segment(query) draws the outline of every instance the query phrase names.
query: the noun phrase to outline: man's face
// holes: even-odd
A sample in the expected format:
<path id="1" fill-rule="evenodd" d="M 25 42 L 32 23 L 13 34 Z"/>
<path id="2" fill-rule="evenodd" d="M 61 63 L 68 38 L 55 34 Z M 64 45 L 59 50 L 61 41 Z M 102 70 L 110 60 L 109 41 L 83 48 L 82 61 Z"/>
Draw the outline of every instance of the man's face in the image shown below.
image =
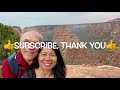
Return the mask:
<path id="1" fill-rule="evenodd" d="M 33 49 L 29 48 L 23 48 L 22 47 L 21 52 L 23 56 L 23 57 L 28 64 L 31 64 L 36 56 L 38 55 L 38 49 L 34 48 Z M 28 43 L 32 42 L 36 43 L 34 42 L 40 42 L 41 40 L 40 41 L 40 36 L 38 32 L 33 31 L 29 31 L 25 33 L 24 33 L 21 38 L 20 41 L 21 42 L 30 42 Z"/>

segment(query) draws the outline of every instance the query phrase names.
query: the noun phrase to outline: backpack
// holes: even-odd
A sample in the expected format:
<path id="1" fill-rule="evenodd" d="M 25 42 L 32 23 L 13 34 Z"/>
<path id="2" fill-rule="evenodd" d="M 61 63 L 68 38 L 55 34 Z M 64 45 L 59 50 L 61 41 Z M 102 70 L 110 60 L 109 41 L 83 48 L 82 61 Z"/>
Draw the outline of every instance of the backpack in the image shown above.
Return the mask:
<path id="1" fill-rule="evenodd" d="M 17 79 L 20 69 L 25 69 L 29 70 L 27 68 L 23 68 L 17 63 L 18 59 L 17 57 L 17 53 L 13 53 L 12 55 L 8 57 L 8 63 L 12 72 Z"/>

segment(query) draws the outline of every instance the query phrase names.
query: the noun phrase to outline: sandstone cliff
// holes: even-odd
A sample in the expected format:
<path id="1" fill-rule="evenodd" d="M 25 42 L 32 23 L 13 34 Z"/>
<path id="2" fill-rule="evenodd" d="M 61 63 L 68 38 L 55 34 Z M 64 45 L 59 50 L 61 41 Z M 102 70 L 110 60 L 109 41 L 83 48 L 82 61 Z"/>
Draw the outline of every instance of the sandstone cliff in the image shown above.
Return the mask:
<path id="1" fill-rule="evenodd" d="M 57 43 L 61 48 L 61 42 L 69 42 L 67 43 L 72 42 L 78 42 L 79 40 L 79 38 L 74 34 L 70 33 L 70 32 L 67 27 L 68 26 L 60 26 L 56 32 L 55 31 L 54 40 L 53 41 L 57 42 Z"/>
<path id="2" fill-rule="evenodd" d="M 22 32 L 21 28 L 17 26 L 11 26 L 13 31 L 18 35 L 20 35 Z"/>
<path id="3" fill-rule="evenodd" d="M 61 48 L 60 41 L 61 42 L 79 42 L 84 41 L 82 42 L 98 41 L 109 42 L 111 38 L 112 40 L 113 38 L 114 43 L 116 43 L 117 47 L 120 47 L 120 19 L 118 18 L 116 19 L 104 22 L 97 23 L 81 24 L 57 25 L 53 25 L 37 26 L 29 27 L 38 30 L 42 33 L 45 40 L 49 40 L 56 41 Z M 63 50 L 61 49 L 61 52 L 64 58 L 66 64 L 76 64 L 74 65 L 83 64 L 96 66 L 99 65 L 110 65 L 120 67 L 120 48 L 113 52 L 105 50 L 93 50 L 71 49 L 65 49 Z"/>

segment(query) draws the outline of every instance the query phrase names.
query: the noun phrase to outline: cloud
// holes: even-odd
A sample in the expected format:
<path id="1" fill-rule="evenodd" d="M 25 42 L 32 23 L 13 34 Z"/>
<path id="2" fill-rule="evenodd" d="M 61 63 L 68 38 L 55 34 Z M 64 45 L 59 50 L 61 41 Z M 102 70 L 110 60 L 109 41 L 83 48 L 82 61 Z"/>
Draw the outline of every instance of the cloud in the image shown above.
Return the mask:
<path id="1" fill-rule="evenodd" d="M 29 26 L 40 25 L 54 25 L 59 24 L 57 25 L 62 24 L 75 24 L 92 23 L 103 22 L 117 18 L 120 18 L 120 12 L 0 12 L 0 23 L 7 24 L 5 25 L 20 26 L 22 28 Z"/>

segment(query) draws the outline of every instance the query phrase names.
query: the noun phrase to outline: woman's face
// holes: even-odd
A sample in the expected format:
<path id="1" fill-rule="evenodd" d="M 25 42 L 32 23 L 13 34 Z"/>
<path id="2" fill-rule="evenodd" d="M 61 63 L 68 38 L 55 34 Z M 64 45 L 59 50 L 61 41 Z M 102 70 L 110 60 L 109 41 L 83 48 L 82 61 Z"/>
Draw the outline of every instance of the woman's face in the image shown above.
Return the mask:
<path id="1" fill-rule="evenodd" d="M 53 49 L 43 48 L 39 54 L 38 58 L 38 62 L 40 67 L 45 70 L 51 70 L 57 63 L 57 57 Z"/>

